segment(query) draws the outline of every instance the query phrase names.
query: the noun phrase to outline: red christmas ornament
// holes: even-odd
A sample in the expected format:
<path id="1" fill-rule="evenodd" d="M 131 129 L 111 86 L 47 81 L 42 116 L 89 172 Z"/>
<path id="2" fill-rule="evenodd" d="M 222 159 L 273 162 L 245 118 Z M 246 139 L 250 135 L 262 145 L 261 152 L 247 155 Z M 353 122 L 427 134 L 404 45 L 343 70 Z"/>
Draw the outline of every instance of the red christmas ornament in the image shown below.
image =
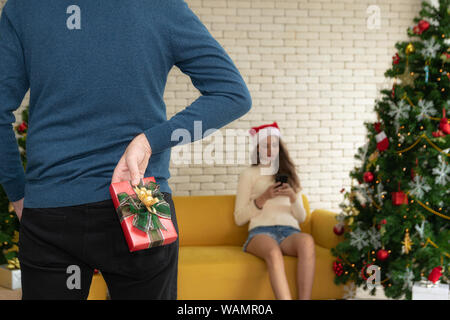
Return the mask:
<path id="1" fill-rule="evenodd" d="M 344 226 L 341 224 L 339 223 L 337 224 L 333 227 L 333 231 L 335 234 L 339 236 L 343 234 L 345 230 Z"/>
<path id="2" fill-rule="evenodd" d="M 440 130 L 436 130 L 438 131 L 432 132 L 433 137 L 442 137 L 446 135 Z"/>
<path id="3" fill-rule="evenodd" d="M 397 52 L 394 57 L 393 55 L 393 64 L 397 64 L 395 65 L 399 64 L 400 60 L 400 58 Z"/>
<path id="4" fill-rule="evenodd" d="M 372 172 L 365 172 L 363 176 L 364 181 L 368 183 L 372 182 L 374 178 L 374 176 Z"/>
<path id="5" fill-rule="evenodd" d="M 380 261 L 385 261 L 389 256 L 389 252 L 387 250 L 381 249 L 379 251 L 378 249 L 377 255 L 377 259 Z"/>
<path id="6" fill-rule="evenodd" d="M 100 273 L 99 272 L 99 270 L 98 269 L 94 269 L 93 273 L 96 274 Z"/>
<path id="7" fill-rule="evenodd" d="M 430 25 L 430 23 L 425 20 L 421 20 L 418 24 L 419 30 L 421 31 L 420 35 L 421 34 L 429 29 Z"/>
<path id="8" fill-rule="evenodd" d="M 377 224 L 377 229 L 380 230 L 382 225 L 386 224 L 387 223 L 386 219 L 382 219 L 384 220 L 381 220 L 379 224 Z"/>
<path id="9" fill-rule="evenodd" d="M 429 22 L 425 21 L 426 20 L 421 20 L 418 24 L 418 25 L 413 28 L 413 32 L 416 34 L 420 35 L 424 32 L 428 30 L 430 26 Z"/>
<path id="10" fill-rule="evenodd" d="M 337 261 L 334 261 L 333 264 L 333 269 L 336 275 L 341 276 L 343 272 L 343 267 L 341 263 Z"/>
<path id="11" fill-rule="evenodd" d="M 428 277 L 428 280 L 434 283 L 436 283 L 442 275 L 442 267 L 440 266 L 433 268 L 431 272 Z"/>
<path id="12" fill-rule="evenodd" d="M 436 130 L 438 131 L 434 131 L 430 134 L 434 135 L 432 136 L 436 138 L 441 137 L 445 137 L 445 133 L 444 133 L 440 130 Z"/>
<path id="13" fill-rule="evenodd" d="M 450 124 L 448 123 L 448 119 L 446 118 L 445 109 L 444 107 L 443 109 L 443 117 L 440 122 L 439 129 L 440 130 L 444 133 L 446 134 L 450 134 Z"/>
<path id="14" fill-rule="evenodd" d="M 392 192 L 392 201 L 394 205 L 397 205 L 408 204 L 408 202 L 407 195 L 400 190 L 400 181 L 398 184 L 398 192 Z"/>
<path id="15" fill-rule="evenodd" d="M 21 133 L 25 131 L 27 129 L 27 125 L 26 122 L 22 122 L 18 127 L 18 131 Z"/>
<path id="16" fill-rule="evenodd" d="M 384 131 L 381 132 L 375 136 L 377 143 L 377 148 L 380 152 L 385 150 L 388 149 L 389 145 L 389 141 Z"/>
<path id="17" fill-rule="evenodd" d="M 374 123 L 374 125 L 375 131 L 379 133 L 375 136 L 377 143 L 377 148 L 379 151 L 383 151 L 387 149 L 389 145 L 389 141 L 384 131 L 381 131 L 381 123 L 379 122 L 378 122 Z"/>
<path id="18" fill-rule="evenodd" d="M 381 132 L 381 124 L 380 122 L 376 122 L 372 125 L 374 125 L 374 128 L 377 133 Z"/>

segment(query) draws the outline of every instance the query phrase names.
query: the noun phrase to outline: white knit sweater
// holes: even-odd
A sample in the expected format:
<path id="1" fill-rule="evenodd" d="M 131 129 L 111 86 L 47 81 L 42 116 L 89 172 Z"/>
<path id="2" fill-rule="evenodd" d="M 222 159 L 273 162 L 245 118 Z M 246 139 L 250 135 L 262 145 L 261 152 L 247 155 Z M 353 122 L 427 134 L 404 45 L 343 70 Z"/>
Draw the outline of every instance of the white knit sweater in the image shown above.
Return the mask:
<path id="1" fill-rule="evenodd" d="M 306 216 L 306 211 L 303 205 L 302 192 L 297 193 L 296 201 L 291 204 L 289 196 L 278 196 L 266 201 L 262 209 L 258 209 L 253 201 L 262 194 L 270 185 L 275 183 L 275 175 L 270 175 L 260 174 L 261 165 L 256 165 L 244 169 L 239 176 L 238 188 L 236 196 L 234 216 L 235 222 L 239 227 L 250 221 L 248 229 L 249 230 L 258 226 L 286 225 L 300 229 L 299 224 L 305 220 Z"/>

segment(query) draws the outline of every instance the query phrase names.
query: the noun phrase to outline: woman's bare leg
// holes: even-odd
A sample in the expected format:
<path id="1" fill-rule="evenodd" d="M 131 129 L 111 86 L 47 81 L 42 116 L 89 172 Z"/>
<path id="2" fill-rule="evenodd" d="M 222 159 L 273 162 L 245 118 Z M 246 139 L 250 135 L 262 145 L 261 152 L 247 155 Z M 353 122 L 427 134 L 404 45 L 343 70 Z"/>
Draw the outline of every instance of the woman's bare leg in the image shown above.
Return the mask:
<path id="1" fill-rule="evenodd" d="M 286 275 L 284 264 L 283 255 L 277 241 L 268 235 L 264 234 L 257 234 L 252 238 L 247 246 L 246 251 L 265 260 L 268 268 L 271 285 L 277 300 L 292 300 Z"/>
<path id="2" fill-rule="evenodd" d="M 298 257 L 297 266 L 297 278 L 298 300 L 307 300 L 311 299 L 311 295 L 314 278 L 315 264 L 315 246 L 313 238 L 310 234 L 304 233 L 294 233 L 283 240 L 280 244 L 281 249 L 284 254 Z"/>

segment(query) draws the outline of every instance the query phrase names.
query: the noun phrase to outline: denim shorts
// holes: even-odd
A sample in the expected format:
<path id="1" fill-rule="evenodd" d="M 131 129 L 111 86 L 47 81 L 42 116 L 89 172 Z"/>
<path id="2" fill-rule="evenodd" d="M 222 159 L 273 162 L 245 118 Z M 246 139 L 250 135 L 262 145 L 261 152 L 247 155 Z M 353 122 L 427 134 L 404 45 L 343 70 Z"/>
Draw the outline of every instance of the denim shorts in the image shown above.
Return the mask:
<path id="1" fill-rule="evenodd" d="M 253 228 L 249 231 L 249 234 L 247 239 L 243 246 L 242 250 L 245 252 L 248 244 L 253 237 L 258 234 L 266 234 L 270 236 L 276 240 L 279 244 L 286 238 L 292 234 L 301 232 L 300 229 L 285 225 L 273 225 L 271 226 L 260 226 Z"/>

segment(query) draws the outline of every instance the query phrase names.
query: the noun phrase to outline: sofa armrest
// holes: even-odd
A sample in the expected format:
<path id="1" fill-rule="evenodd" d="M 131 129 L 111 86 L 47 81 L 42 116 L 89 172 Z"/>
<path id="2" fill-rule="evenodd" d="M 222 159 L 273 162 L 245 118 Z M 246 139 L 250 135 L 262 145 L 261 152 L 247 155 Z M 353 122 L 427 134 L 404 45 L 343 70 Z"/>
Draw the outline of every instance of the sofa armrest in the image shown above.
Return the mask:
<path id="1" fill-rule="evenodd" d="M 334 247 L 343 240 L 343 236 L 338 236 L 333 232 L 333 228 L 338 222 L 336 219 L 336 213 L 327 210 L 321 209 L 317 209 L 312 212 L 311 217 L 311 235 L 313 236 L 315 243 L 325 248 L 330 249 Z"/>

